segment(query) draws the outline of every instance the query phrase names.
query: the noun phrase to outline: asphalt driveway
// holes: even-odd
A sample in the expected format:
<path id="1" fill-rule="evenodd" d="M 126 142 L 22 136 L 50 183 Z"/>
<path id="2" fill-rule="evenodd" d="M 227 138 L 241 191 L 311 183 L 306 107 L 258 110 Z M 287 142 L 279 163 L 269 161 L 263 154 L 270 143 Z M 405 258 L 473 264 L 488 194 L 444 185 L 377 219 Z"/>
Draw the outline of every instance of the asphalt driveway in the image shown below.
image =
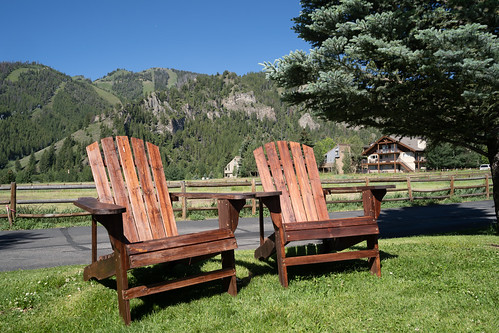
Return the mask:
<path id="1" fill-rule="evenodd" d="M 67 228 L 8 231 L 0 231 L 0 271 L 9 271 L 23 269 L 32 269 L 65 265 L 86 264 L 90 263 L 91 253 L 91 238 L 90 227 L 72 227 Z M 494 205 L 492 200 L 420 207 L 411 207 L 383 210 L 378 221 L 382 238 L 402 237 L 463 231 L 490 225 L 495 220 Z M 259 243 L 258 219 L 254 218 L 241 218 L 235 234 L 240 249 L 255 249 Z M 212 229 L 218 226 L 218 220 L 206 220 L 202 221 L 178 221 L 179 233 L 187 233 L 207 229 Z M 105 228 L 99 227 L 98 232 L 98 256 L 110 253 L 111 249 Z M 361 211 L 331 213 L 333 217 L 348 217 L 361 215 Z M 270 219 L 266 218 L 265 223 L 266 235 L 273 230 Z"/>

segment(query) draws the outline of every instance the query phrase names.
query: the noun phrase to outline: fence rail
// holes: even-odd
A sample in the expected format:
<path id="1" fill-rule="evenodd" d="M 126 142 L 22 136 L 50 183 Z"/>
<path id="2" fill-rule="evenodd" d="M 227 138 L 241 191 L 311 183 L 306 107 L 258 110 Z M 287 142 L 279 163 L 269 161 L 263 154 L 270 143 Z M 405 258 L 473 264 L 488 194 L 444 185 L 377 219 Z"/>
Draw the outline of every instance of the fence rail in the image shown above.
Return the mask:
<path id="1" fill-rule="evenodd" d="M 454 196 L 463 197 L 484 196 L 489 200 L 491 188 L 493 184 L 489 174 L 471 174 L 467 175 L 433 176 L 381 177 L 368 177 L 352 179 L 346 179 L 322 180 L 323 188 L 343 187 L 347 185 L 368 185 L 373 183 L 394 184 L 396 188 L 387 190 L 389 193 L 400 192 L 405 192 L 408 196 L 398 197 L 387 196 L 383 201 L 410 201 L 426 199 L 446 199 Z M 90 215 L 85 212 L 42 214 L 29 214 L 17 213 L 17 205 L 71 203 L 78 198 L 48 199 L 17 199 L 17 192 L 22 191 L 50 191 L 73 190 L 94 190 L 96 186 L 89 184 L 76 184 L 42 185 L 38 184 L 26 185 L 19 185 L 12 183 L 8 185 L 0 185 L 0 191 L 10 191 L 10 198 L 6 200 L 0 200 L 0 205 L 5 206 L 5 214 L 0 214 L 0 218 L 8 218 L 10 225 L 15 218 L 47 218 L 81 216 Z M 188 192 L 188 189 L 211 188 L 229 188 L 228 192 L 233 192 L 233 188 L 250 187 L 254 193 L 261 184 L 259 180 L 254 179 L 238 181 L 169 181 L 167 186 L 175 192 Z M 200 206 L 200 200 L 189 199 L 190 206 L 186 198 L 181 198 L 179 207 L 174 207 L 174 211 L 181 212 L 182 219 L 186 219 L 189 211 L 198 211 L 217 210 L 216 204 L 208 205 Z M 330 204 L 349 203 L 362 203 L 361 199 L 352 197 L 357 191 L 341 189 L 326 197 L 326 202 Z M 439 188 L 415 188 L 415 184 L 429 182 L 448 183 Z M 482 184 L 470 185 L 455 185 L 459 182 L 484 180 Z M 252 208 L 252 213 L 256 215 L 256 200 L 252 199 L 244 208 Z M 470 193 L 455 193 L 459 190 L 470 190 L 475 188 L 480 192 Z M 438 193 L 438 195 L 421 195 L 421 193 L 427 194 Z M 340 196 L 347 194 L 347 198 Z M 198 206 L 191 204 L 197 202 Z"/>

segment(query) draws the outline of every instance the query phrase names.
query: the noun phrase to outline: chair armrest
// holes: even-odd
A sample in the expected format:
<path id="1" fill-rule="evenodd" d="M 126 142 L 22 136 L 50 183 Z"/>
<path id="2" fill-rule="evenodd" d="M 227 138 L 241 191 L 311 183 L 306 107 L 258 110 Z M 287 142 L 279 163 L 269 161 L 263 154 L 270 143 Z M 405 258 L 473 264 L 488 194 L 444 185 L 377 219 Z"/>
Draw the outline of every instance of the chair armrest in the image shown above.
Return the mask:
<path id="1" fill-rule="evenodd" d="M 176 192 L 174 193 L 170 193 L 172 200 L 178 200 L 178 198 L 197 199 L 220 199 L 233 200 L 250 199 L 255 198 L 255 192 L 245 192 L 223 193 L 215 193 L 193 192 Z"/>
<path id="2" fill-rule="evenodd" d="M 385 190 L 390 188 L 394 188 L 397 186 L 393 185 L 376 185 L 372 186 L 359 186 L 341 187 L 337 187 L 323 188 L 324 195 L 338 193 L 338 194 L 345 193 L 354 193 L 369 190 L 373 191 L 374 190 Z"/>
<path id="3" fill-rule="evenodd" d="M 174 194 L 176 193 L 169 193 L 170 199 L 170 201 L 174 202 L 175 201 L 179 201 L 179 197 Z"/>
<path id="4" fill-rule="evenodd" d="M 125 207 L 113 204 L 100 202 L 95 198 L 87 197 L 83 197 L 74 201 L 74 205 L 85 210 L 93 215 L 109 215 L 120 214 L 126 211 Z"/>
<path id="5" fill-rule="evenodd" d="M 255 192 L 255 198 L 265 198 L 270 197 L 279 196 L 283 193 L 280 191 L 271 191 L 267 192 Z"/>
<path id="6" fill-rule="evenodd" d="M 255 192 L 255 198 L 260 200 L 261 203 L 269 210 L 273 224 L 279 228 L 281 228 L 282 224 L 281 208 L 280 203 L 280 195 L 283 193 L 280 191 L 270 191 L 266 192 Z M 260 210 L 259 220 L 260 230 L 260 234 L 261 242 L 263 242 L 263 234 L 264 228 L 262 210 Z"/>

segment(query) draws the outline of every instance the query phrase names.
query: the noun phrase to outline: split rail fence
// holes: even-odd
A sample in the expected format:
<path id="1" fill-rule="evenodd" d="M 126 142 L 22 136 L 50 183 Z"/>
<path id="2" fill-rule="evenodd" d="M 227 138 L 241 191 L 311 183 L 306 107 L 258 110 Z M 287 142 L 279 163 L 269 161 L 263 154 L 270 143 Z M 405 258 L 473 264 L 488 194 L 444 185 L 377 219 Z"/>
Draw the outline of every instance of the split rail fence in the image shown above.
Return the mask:
<path id="1" fill-rule="evenodd" d="M 454 196 L 463 197 L 484 196 L 489 199 L 493 184 L 489 174 L 471 174 L 467 175 L 443 176 L 431 176 L 383 177 L 372 177 L 338 180 L 322 180 L 323 188 L 367 185 L 376 183 L 381 184 L 396 184 L 396 188 L 387 190 L 390 193 L 402 192 L 406 195 L 387 195 L 383 201 L 409 201 L 433 199 L 446 199 Z M 12 183 L 8 185 L 0 185 L 0 191 L 10 191 L 10 199 L 0 199 L 0 207 L 4 207 L 6 213 L 0 214 L 0 218 L 8 218 L 11 225 L 15 218 L 49 218 L 83 216 L 90 215 L 86 212 L 59 213 L 47 214 L 26 214 L 17 212 L 18 205 L 41 205 L 71 203 L 78 198 L 50 199 L 17 199 L 17 193 L 24 191 L 42 191 L 91 190 L 95 189 L 95 185 L 85 184 L 41 185 L 32 184 L 28 185 L 19 185 Z M 197 191 L 201 188 L 217 188 L 217 192 L 251 191 L 261 191 L 261 183 L 255 179 L 239 181 L 172 181 L 167 183 L 172 192 L 182 192 Z M 181 212 L 182 219 L 186 219 L 189 212 L 198 211 L 217 210 L 216 202 L 200 202 L 194 199 L 181 198 L 180 202 L 174 205 L 174 211 Z M 343 203 L 361 203 L 362 199 L 354 197 L 357 191 L 339 189 L 325 199 L 328 204 Z M 445 183 L 444 187 L 436 188 L 417 188 L 416 183 Z M 252 208 L 252 215 L 256 214 L 257 206 L 256 200 L 252 199 L 244 208 Z M 467 185 L 459 185 L 465 182 L 481 182 L 481 184 Z M 469 190 L 473 193 L 462 193 L 458 190 Z M 437 192 L 439 195 L 430 195 Z M 220 191 L 219 188 L 225 188 Z"/>

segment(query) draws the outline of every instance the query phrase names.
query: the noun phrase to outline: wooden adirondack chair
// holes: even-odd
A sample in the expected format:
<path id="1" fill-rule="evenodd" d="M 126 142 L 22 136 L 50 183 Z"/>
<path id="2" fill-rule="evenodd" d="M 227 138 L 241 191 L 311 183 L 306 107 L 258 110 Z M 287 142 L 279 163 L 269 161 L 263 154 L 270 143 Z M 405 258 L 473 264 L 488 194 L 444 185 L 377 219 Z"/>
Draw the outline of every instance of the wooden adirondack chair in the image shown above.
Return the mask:
<path id="1" fill-rule="evenodd" d="M 131 320 L 129 299 L 214 280 L 221 279 L 227 292 L 235 297 L 237 291 L 235 270 L 234 249 L 238 247 L 233 233 L 236 228 L 240 209 L 244 206 L 247 196 L 243 194 L 210 194 L 196 193 L 191 196 L 198 198 L 218 198 L 219 216 L 219 229 L 182 235 L 178 235 L 171 202 L 182 194 L 169 194 L 158 147 L 150 143 L 145 146 L 142 140 L 131 138 L 131 147 L 128 137 L 118 137 L 101 139 L 104 161 L 97 141 L 87 147 L 88 156 L 99 198 L 80 198 L 74 204 L 92 213 L 92 263 L 84 269 L 84 280 L 92 278 L 103 279 L 116 274 L 119 311 L 127 325 Z M 186 259 L 222 254 L 222 269 L 176 280 L 129 288 L 127 276 L 127 271 L 134 268 L 161 263 L 176 262 Z M 96 221 L 100 222 L 107 229 L 114 252 L 97 260 Z"/>
<path id="2" fill-rule="evenodd" d="M 380 276 L 380 258 L 377 238 L 379 231 L 376 220 L 380 212 L 380 203 L 388 188 L 394 186 L 364 186 L 323 190 L 320 180 L 313 149 L 295 142 L 278 141 L 277 145 L 273 142 L 268 143 L 254 150 L 254 155 L 264 191 L 281 191 L 281 197 L 268 197 L 260 199 L 270 210 L 275 232 L 267 238 L 263 238 L 263 223 L 260 223 L 261 245 L 255 252 L 255 257 L 259 259 L 265 259 L 276 253 L 280 283 L 286 288 L 288 284 L 287 266 L 355 259 L 369 257 L 369 265 L 372 273 Z M 325 194 L 335 191 L 347 191 L 362 191 L 364 210 L 364 216 L 351 218 L 335 219 L 330 218 L 326 207 Z M 305 256 L 286 257 L 285 245 L 293 241 L 303 241 L 306 240 L 324 240 L 324 247 L 330 252 Z M 338 252 L 363 241 L 367 241 L 367 250 Z"/>

